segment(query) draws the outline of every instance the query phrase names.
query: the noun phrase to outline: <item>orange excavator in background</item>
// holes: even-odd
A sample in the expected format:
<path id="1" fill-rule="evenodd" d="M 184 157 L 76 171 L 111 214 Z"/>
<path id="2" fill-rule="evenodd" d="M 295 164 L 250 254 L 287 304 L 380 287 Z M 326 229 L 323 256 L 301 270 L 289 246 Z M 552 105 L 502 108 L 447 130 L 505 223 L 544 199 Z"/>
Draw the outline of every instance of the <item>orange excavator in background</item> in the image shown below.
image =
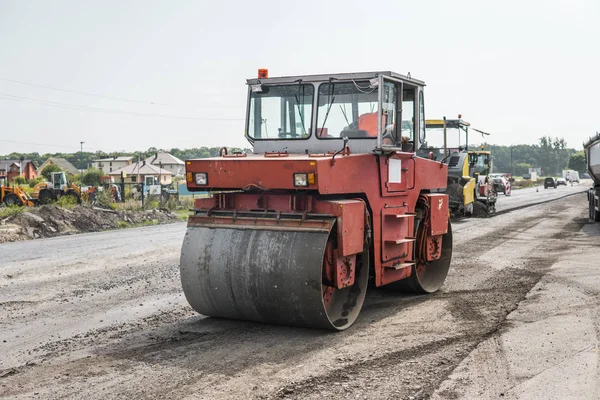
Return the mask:
<path id="1" fill-rule="evenodd" d="M 6 176 L 0 176 L 0 203 L 3 203 L 7 206 L 11 206 L 16 205 L 23 206 L 23 205 L 31 207 L 35 206 L 35 200 L 30 197 L 24 190 L 20 188 L 15 186 L 11 187 L 5 185 L 6 180 Z"/>

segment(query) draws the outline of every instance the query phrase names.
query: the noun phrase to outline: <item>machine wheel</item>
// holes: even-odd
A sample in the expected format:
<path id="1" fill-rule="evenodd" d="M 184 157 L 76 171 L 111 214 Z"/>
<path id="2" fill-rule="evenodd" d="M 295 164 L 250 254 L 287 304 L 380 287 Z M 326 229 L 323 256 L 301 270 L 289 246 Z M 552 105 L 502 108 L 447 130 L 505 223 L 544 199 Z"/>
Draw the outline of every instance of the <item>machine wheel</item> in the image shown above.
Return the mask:
<path id="1" fill-rule="evenodd" d="M 54 197 L 52 193 L 49 190 L 45 189 L 43 190 L 41 190 L 39 194 L 39 200 L 40 204 L 47 204 L 51 203 L 54 199 Z"/>
<path id="2" fill-rule="evenodd" d="M 4 199 L 4 202 L 6 206 L 12 206 L 17 205 L 21 206 L 22 204 L 19 198 L 14 194 L 10 193 L 11 194 L 6 195 Z"/>
<path id="3" fill-rule="evenodd" d="M 476 200 L 473 204 L 473 217 L 480 218 L 485 218 L 490 217 L 490 207 L 482 201 Z"/>
<path id="4" fill-rule="evenodd" d="M 81 199 L 79 195 L 73 190 L 69 190 L 66 194 L 66 196 L 73 198 L 76 203 L 81 203 Z"/>
<path id="5" fill-rule="evenodd" d="M 595 210 L 595 198 L 592 194 L 590 197 L 589 204 L 589 218 L 597 222 L 600 222 L 600 212 Z"/>
<path id="6" fill-rule="evenodd" d="M 332 237 L 336 231 L 335 226 L 331 232 L 317 231 L 276 231 L 243 226 L 238 229 L 189 226 L 185 236 L 180 259 L 180 268 L 183 291 L 190 305 L 202 315 L 326 329 L 343 330 L 352 325 L 362 308 L 368 283 L 369 263 L 368 250 L 356 258 L 355 280 L 353 285 L 342 289 L 336 289 L 325 284 L 323 269 L 330 260 L 335 242 Z"/>
<path id="7" fill-rule="evenodd" d="M 421 220 L 415 220 L 415 233 L 416 241 L 414 247 L 414 258 L 416 263 L 412 268 L 410 277 L 392 284 L 392 287 L 396 290 L 414 293 L 433 293 L 439 290 L 446 278 L 451 264 L 452 248 L 452 229 L 450 220 L 448 220 L 448 232 L 442 236 L 442 244 L 441 257 L 437 260 L 430 262 L 426 262 L 421 255 L 428 251 L 421 246 L 426 246 L 427 229 Z"/>

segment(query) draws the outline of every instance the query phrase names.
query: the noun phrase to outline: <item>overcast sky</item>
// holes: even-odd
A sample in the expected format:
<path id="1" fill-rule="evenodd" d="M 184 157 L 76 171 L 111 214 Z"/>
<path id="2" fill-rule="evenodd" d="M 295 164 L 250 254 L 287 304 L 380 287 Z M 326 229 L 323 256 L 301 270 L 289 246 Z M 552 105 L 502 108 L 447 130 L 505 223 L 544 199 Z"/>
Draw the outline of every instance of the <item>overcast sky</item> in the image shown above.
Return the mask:
<path id="1" fill-rule="evenodd" d="M 413 1 L 296 1 L 174 1 L 61 1 L 0 0 L 0 155 L 12 152 L 74 152 L 84 140 L 84 150 L 144 150 L 152 146 L 165 149 L 224 145 L 247 146 L 243 136 L 246 93 L 245 78 L 255 77 L 257 68 L 268 68 L 271 76 L 385 70 L 411 75 L 426 82 L 426 118 L 455 117 L 459 113 L 476 128 L 492 133 L 490 144 L 533 144 L 542 135 L 565 137 L 569 147 L 581 148 L 583 141 L 600 129 L 600 6 L 597 0 Z M 9 82 L 16 81 L 135 101 L 109 99 Z M 181 118 L 162 118 L 155 115 L 177 116 Z"/>

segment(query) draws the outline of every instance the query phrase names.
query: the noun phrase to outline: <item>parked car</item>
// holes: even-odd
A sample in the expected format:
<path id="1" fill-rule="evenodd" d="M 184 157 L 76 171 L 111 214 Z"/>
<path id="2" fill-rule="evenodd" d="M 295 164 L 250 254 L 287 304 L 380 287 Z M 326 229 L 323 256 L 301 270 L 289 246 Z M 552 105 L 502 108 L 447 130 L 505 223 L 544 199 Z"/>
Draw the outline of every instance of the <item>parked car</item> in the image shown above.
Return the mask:
<path id="1" fill-rule="evenodd" d="M 567 186 L 567 182 L 565 178 L 558 178 L 556 181 L 556 185 L 559 186 L 557 185 L 562 185 Z"/>
<path id="2" fill-rule="evenodd" d="M 546 189 L 549 187 L 557 188 L 557 184 L 553 177 L 548 177 L 544 179 L 544 189 Z"/>
<path id="3" fill-rule="evenodd" d="M 498 193 L 502 193 L 507 196 L 511 196 L 511 183 L 506 174 L 497 173 L 493 173 L 488 175 L 488 176 L 492 183 L 495 191 Z"/>

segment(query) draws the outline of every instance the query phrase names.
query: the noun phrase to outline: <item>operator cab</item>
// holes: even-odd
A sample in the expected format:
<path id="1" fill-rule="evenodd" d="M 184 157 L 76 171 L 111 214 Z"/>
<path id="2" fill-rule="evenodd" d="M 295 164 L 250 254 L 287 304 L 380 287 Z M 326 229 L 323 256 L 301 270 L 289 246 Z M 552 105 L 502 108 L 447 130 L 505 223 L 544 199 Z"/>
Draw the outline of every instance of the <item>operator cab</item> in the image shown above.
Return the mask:
<path id="1" fill-rule="evenodd" d="M 66 181 L 66 177 L 64 172 L 53 172 L 52 175 L 52 181 L 53 189 L 57 189 L 62 190 L 67 183 Z"/>
<path id="2" fill-rule="evenodd" d="M 476 174 L 484 175 L 488 175 L 490 170 L 491 162 L 491 154 L 489 151 L 485 151 L 469 151 L 469 163 L 473 176 Z"/>
<path id="3" fill-rule="evenodd" d="M 415 152 L 425 140 L 425 130 L 423 82 L 392 72 L 371 72 L 340 74 L 267 78 L 265 73 L 261 78 L 246 80 L 249 87 L 245 136 L 253 144 L 255 153 L 272 152 L 285 152 L 299 154 L 333 152 L 340 150 L 346 137 L 352 153 L 361 153 L 395 151 Z"/>
<path id="4" fill-rule="evenodd" d="M 470 123 L 461 119 L 459 114 L 459 119 L 445 119 L 426 120 L 426 127 L 428 134 L 427 141 L 422 145 L 421 150 L 428 153 L 432 151 L 434 160 L 441 160 L 447 155 L 451 156 L 455 153 L 459 153 L 469 150 L 468 142 L 469 138 L 469 131 Z"/>

